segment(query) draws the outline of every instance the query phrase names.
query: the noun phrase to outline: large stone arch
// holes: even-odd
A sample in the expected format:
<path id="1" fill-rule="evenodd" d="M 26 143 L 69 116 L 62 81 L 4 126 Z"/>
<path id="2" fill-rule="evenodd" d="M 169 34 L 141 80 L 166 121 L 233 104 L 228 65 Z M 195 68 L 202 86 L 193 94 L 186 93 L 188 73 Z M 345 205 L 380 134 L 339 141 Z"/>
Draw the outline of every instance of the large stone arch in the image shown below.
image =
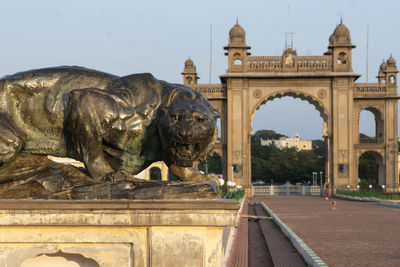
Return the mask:
<path id="1" fill-rule="evenodd" d="M 356 177 L 359 178 L 359 167 L 360 159 L 363 154 L 368 152 L 372 152 L 375 156 L 376 163 L 379 165 L 378 170 L 378 183 L 380 186 L 385 185 L 387 184 L 386 177 L 385 156 L 385 151 L 382 149 L 374 149 L 368 148 L 370 149 L 364 148 L 366 149 L 359 149 L 356 154 L 357 159 L 356 162 L 356 167 L 355 169 Z"/>
<path id="2" fill-rule="evenodd" d="M 357 188 L 357 179 L 358 153 L 364 149 L 383 150 L 387 191 L 399 191 L 398 162 L 397 104 L 398 98 L 396 61 L 391 57 L 380 65 L 377 83 L 355 83 L 360 76 L 352 70 L 352 51 L 355 47 L 351 42 L 350 32 L 344 24 L 340 23 L 330 37 L 328 49 L 323 55 L 309 56 L 298 56 L 293 47 L 287 47 L 280 56 L 251 56 L 250 49 L 246 42 L 246 33 L 238 23 L 230 30 L 229 43 L 225 47 L 228 65 L 226 73 L 220 76 L 222 85 L 198 84 L 192 87 L 203 93 L 213 104 L 217 104 L 221 113 L 221 142 L 223 155 L 224 179 L 243 186 L 247 191 L 251 193 L 251 153 L 250 144 L 252 129 L 252 118 L 257 110 L 263 103 L 276 97 L 289 96 L 305 100 L 314 105 L 319 112 L 324 122 L 323 134 L 326 148 L 325 180 L 333 193 L 338 188 Z M 359 116 L 362 109 L 368 109 L 378 113 L 382 131 L 377 132 L 378 138 L 382 135 L 381 143 L 361 143 L 359 137 Z M 239 54 L 242 61 L 241 65 L 233 64 Z M 184 78 L 189 74 L 183 72 Z"/>
<path id="3" fill-rule="evenodd" d="M 356 111 L 355 112 L 357 116 L 356 122 L 357 130 L 355 131 L 358 137 L 359 143 L 361 143 L 366 140 L 364 140 L 360 139 L 360 128 L 359 130 L 361 112 L 363 111 L 367 111 L 371 112 L 374 116 L 375 122 L 375 141 L 376 143 L 384 141 L 381 139 L 384 135 L 384 125 L 385 123 L 383 113 L 384 115 L 384 105 L 373 105 L 368 103 L 366 104 L 361 104 L 356 107 Z"/>
<path id="4" fill-rule="evenodd" d="M 282 90 L 273 92 L 259 97 L 259 99 L 253 106 L 249 107 L 250 111 L 250 122 L 255 117 L 256 112 L 260 107 L 268 102 L 273 100 L 276 98 L 281 98 L 287 96 L 294 98 L 298 98 L 305 101 L 314 106 L 319 113 L 323 121 L 323 135 L 326 136 L 329 125 L 329 111 L 323 102 L 314 96 L 306 92 L 295 90 L 288 89 L 286 90 Z M 252 125 L 250 128 L 250 133 L 252 133 Z"/>

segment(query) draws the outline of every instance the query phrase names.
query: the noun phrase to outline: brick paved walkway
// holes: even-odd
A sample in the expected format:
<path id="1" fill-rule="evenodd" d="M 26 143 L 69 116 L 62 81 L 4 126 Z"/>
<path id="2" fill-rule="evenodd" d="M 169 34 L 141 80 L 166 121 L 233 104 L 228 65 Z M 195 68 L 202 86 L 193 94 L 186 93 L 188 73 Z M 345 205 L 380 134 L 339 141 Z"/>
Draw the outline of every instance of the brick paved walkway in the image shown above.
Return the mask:
<path id="1" fill-rule="evenodd" d="M 334 199 L 337 203 L 335 211 L 331 206 L 332 200 L 327 201 L 319 197 L 267 196 L 265 197 L 254 197 L 254 201 L 262 201 L 301 238 L 316 252 L 318 256 L 330 266 L 336 267 L 343 266 L 400 266 L 400 209 L 382 206 L 375 202 L 357 202 Z"/>

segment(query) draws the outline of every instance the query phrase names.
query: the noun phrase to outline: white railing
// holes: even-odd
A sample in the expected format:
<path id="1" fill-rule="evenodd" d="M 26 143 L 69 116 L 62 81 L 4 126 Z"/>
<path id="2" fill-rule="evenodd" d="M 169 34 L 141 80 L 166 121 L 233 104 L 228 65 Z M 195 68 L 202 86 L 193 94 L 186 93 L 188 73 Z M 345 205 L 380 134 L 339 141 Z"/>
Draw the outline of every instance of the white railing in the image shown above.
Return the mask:
<path id="1" fill-rule="evenodd" d="M 276 186 L 272 185 L 270 186 L 253 186 L 253 191 L 252 189 L 253 196 L 258 195 L 275 195 L 279 196 L 286 195 L 321 195 L 321 187 L 319 186 L 304 186 L 286 185 Z"/>

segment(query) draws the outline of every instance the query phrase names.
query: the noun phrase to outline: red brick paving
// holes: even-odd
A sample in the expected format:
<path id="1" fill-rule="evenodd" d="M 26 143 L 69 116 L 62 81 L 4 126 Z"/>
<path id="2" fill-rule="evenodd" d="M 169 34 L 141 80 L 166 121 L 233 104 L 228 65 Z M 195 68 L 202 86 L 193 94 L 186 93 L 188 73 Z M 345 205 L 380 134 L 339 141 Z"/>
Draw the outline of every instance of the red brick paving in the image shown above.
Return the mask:
<path id="1" fill-rule="evenodd" d="M 319 197 L 293 196 L 269 196 L 261 197 L 254 197 L 254 201 L 262 201 L 304 241 L 324 261 L 330 266 L 336 267 L 343 266 L 400 266 L 400 209 L 382 206 L 375 202 L 357 202 L 335 199 L 337 204 L 334 211 L 331 206 L 332 200 L 327 201 Z"/>
<path id="2" fill-rule="evenodd" d="M 230 257 L 229 256 L 228 267 L 248 267 L 248 218 L 241 218 L 239 222 L 238 229 L 235 238 L 234 236 L 234 241 Z M 248 207 L 247 203 L 244 203 L 242 211 L 242 214 L 248 214 Z"/>

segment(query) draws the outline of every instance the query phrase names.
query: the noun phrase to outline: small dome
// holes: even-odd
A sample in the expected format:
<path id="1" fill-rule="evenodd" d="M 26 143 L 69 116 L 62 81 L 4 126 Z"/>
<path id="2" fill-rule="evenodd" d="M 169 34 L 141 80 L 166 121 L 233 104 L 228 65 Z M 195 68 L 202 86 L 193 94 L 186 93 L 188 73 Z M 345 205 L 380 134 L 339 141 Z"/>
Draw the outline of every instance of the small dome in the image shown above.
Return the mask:
<path id="1" fill-rule="evenodd" d="M 233 26 L 229 32 L 229 43 L 230 45 L 235 44 L 245 44 L 245 32 L 243 28 L 238 24 L 238 20 L 237 20 L 235 25 Z"/>
<path id="2" fill-rule="evenodd" d="M 387 65 L 384 60 L 383 61 L 380 65 L 380 71 L 383 72 L 386 70 L 387 66 Z"/>
<path id="3" fill-rule="evenodd" d="M 337 26 L 332 34 L 329 39 L 329 45 L 332 46 L 344 45 L 345 46 L 352 46 L 351 41 L 350 32 L 348 28 L 342 23 L 342 19 L 340 23 L 338 26 Z"/>
<path id="4" fill-rule="evenodd" d="M 196 66 L 194 64 L 193 60 L 190 59 L 190 56 L 185 62 L 184 72 L 196 72 Z"/>
<path id="5" fill-rule="evenodd" d="M 387 66 L 390 67 L 395 67 L 396 66 L 396 62 L 392 56 L 392 54 L 389 59 L 387 61 Z"/>
<path id="6" fill-rule="evenodd" d="M 194 67 L 194 63 L 189 57 L 185 62 L 185 68 L 188 67 Z"/>
<path id="7" fill-rule="evenodd" d="M 235 24 L 231 29 L 229 33 L 230 38 L 241 38 L 245 37 L 245 32 L 243 28 L 238 24 Z"/>

